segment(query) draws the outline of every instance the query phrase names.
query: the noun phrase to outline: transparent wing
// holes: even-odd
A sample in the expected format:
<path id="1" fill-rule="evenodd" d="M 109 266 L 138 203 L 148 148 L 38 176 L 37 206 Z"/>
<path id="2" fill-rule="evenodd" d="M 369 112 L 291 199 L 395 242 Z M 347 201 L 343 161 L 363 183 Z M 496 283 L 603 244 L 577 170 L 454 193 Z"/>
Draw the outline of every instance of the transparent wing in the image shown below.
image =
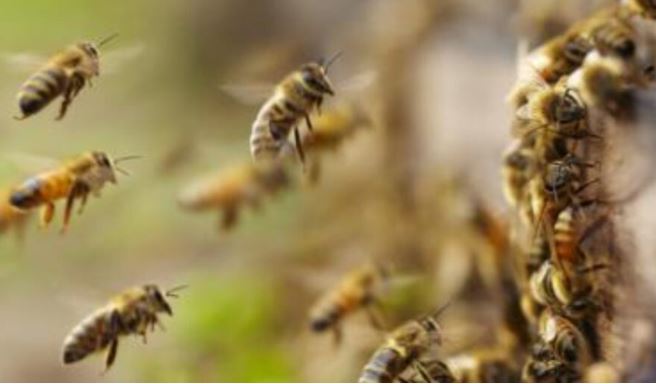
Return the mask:
<path id="1" fill-rule="evenodd" d="M 17 52 L 13 53 L 2 53 L 0 56 L 4 67 L 11 72 L 21 73 L 26 73 L 37 69 L 47 62 L 47 58 L 46 56 L 28 52 Z"/>
<path id="2" fill-rule="evenodd" d="M 9 152 L 3 155 L 10 164 L 14 165 L 20 172 L 28 175 L 36 173 L 55 168 L 62 163 L 55 159 L 43 156 L 36 155 L 20 152 Z"/>
<path id="3" fill-rule="evenodd" d="M 263 83 L 261 84 L 242 85 L 238 84 L 224 84 L 219 87 L 221 91 L 241 104 L 248 105 L 253 105 L 260 104 L 267 100 L 271 95 L 275 86 L 274 84 L 269 84 Z"/>
<path id="4" fill-rule="evenodd" d="M 377 81 L 378 77 L 378 73 L 373 70 L 369 70 L 357 74 L 346 79 L 339 81 L 336 85 L 337 92 L 350 93 L 355 93 L 360 92 L 365 90 L 371 86 Z"/>
<path id="5" fill-rule="evenodd" d="M 123 67 L 143 55 L 146 49 L 145 43 L 136 43 L 129 46 L 112 50 L 102 55 L 100 59 L 101 63 L 101 75 L 111 75 L 117 73 Z"/>

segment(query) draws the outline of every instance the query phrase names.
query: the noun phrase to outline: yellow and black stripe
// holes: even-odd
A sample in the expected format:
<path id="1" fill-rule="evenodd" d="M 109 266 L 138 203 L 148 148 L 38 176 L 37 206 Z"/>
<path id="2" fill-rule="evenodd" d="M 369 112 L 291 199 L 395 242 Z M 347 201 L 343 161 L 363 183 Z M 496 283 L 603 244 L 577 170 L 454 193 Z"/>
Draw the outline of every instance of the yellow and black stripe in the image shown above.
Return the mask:
<path id="1" fill-rule="evenodd" d="M 21 87 L 18 94 L 18 98 L 19 106 L 23 115 L 20 119 L 28 117 L 36 113 L 42 109 L 58 96 L 64 92 L 68 82 L 68 77 L 63 69 L 54 67 L 49 67 L 38 72 L 31 76 Z"/>

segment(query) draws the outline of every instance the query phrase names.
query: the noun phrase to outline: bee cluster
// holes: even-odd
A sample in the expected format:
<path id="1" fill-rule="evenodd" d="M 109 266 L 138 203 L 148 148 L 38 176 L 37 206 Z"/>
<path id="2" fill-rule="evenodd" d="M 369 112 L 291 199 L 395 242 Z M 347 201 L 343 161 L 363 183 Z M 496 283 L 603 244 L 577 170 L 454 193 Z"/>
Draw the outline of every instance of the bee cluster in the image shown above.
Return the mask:
<path id="1" fill-rule="evenodd" d="M 622 250 L 614 242 L 613 216 L 623 200 L 608 193 L 604 171 L 608 169 L 607 152 L 612 123 L 628 119 L 632 92 L 649 85 L 653 75 L 652 48 L 644 39 L 640 24 L 654 16 L 655 6 L 650 1 L 631 0 L 601 10 L 539 47 L 522 59 L 519 79 L 509 99 L 515 111 L 512 130 L 516 139 L 504 157 L 504 191 L 515 217 L 510 233 L 518 275 L 517 284 L 521 293 L 521 309 L 527 320 L 533 342 L 522 372 L 523 379 L 529 381 L 620 380 L 627 367 L 612 360 L 606 344 L 615 303 L 611 284 L 622 262 Z M 590 369 L 601 364 L 609 369 Z M 594 376 L 594 372 L 604 372 L 604 376 Z"/>

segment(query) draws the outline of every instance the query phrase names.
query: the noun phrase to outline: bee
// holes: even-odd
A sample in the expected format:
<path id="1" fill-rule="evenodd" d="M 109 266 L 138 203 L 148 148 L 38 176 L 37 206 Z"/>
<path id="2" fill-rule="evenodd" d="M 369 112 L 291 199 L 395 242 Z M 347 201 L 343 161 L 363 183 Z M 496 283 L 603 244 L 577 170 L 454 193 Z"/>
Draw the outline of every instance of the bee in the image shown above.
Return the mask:
<path id="1" fill-rule="evenodd" d="M 10 204 L 9 200 L 11 191 L 10 189 L 0 191 L 0 235 L 13 227 L 15 230 L 18 237 L 22 239 L 22 237 L 27 220 L 29 216 L 29 213 L 19 209 Z"/>
<path id="2" fill-rule="evenodd" d="M 310 116 L 314 109 L 320 110 L 325 95 L 334 95 L 333 87 L 327 73 L 330 66 L 341 54 L 337 54 L 329 60 L 322 60 L 305 64 L 282 80 L 276 88 L 273 94 L 260 109 L 252 126 L 250 141 L 251 156 L 257 161 L 264 159 L 277 159 L 293 151 L 288 140 L 289 133 L 293 130 L 296 146 L 296 151 L 302 163 L 305 158 L 298 126 L 301 120 L 305 120 L 308 130 L 313 131 Z"/>
<path id="3" fill-rule="evenodd" d="M 81 203 L 79 213 L 83 211 L 89 194 L 98 195 L 107 182 L 117 184 L 116 171 L 128 175 L 126 171 L 116 165 L 123 161 L 138 158 L 138 156 L 128 156 L 120 158 L 112 159 L 104 152 L 92 151 L 73 158 L 57 168 L 33 176 L 12 190 L 9 201 L 12 206 L 21 210 L 28 210 L 43 206 L 41 218 L 41 226 L 48 226 L 52 220 L 55 212 L 55 201 L 66 198 L 66 203 L 63 222 L 62 233 L 67 230 L 75 200 L 79 199 Z"/>
<path id="4" fill-rule="evenodd" d="M 315 332 L 322 332 L 330 329 L 334 332 L 336 344 L 341 342 L 341 322 L 346 317 L 360 309 L 365 309 L 373 326 L 378 329 L 383 329 L 383 323 L 372 306 L 377 304 L 377 297 L 380 290 L 388 278 L 388 271 L 381 266 L 367 265 L 351 272 L 342 279 L 339 284 L 319 299 L 310 312 L 310 327 Z"/>
<path id="5" fill-rule="evenodd" d="M 576 382 L 580 380 L 581 375 L 575 368 L 563 361 L 556 358 L 553 348 L 548 345 L 543 341 L 539 340 L 533 345 L 532 352 L 525 364 L 522 373 L 522 382 Z"/>
<path id="6" fill-rule="evenodd" d="M 102 40 L 98 43 L 84 42 L 74 44 L 52 56 L 44 66 L 25 81 L 20 88 L 17 97 L 22 116 L 14 117 L 18 120 L 23 120 L 37 113 L 45 107 L 56 98 L 61 95 L 63 100 L 56 120 L 61 120 L 65 116 L 69 106 L 73 100 L 85 86 L 87 82 L 91 85 L 91 79 L 100 75 L 99 48 L 115 38 L 117 33 Z"/>
<path id="7" fill-rule="evenodd" d="M 594 51 L 589 54 L 583 67 L 574 73 L 567 81 L 567 86 L 578 90 L 586 104 L 590 106 L 604 108 L 611 112 L 616 112 L 622 109 L 623 103 L 627 100 L 629 91 L 636 88 L 645 87 L 653 80 L 653 66 L 643 64 L 639 62 L 627 62 L 614 57 L 604 57 L 598 51 Z"/>
<path id="8" fill-rule="evenodd" d="M 656 19 L 656 3 L 652 0 L 624 0 L 624 5 L 628 10 L 633 11 L 640 14 L 644 17 L 651 19 Z"/>
<path id="9" fill-rule="evenodd" d="M 525 198 L 527 185 L 532 176 L 536 173 L 537 160 L 533 148 L 523 145 L 520 141 L 516 141 L 504 155 L 502 171 L 504 192 L 505 199 L 511 207 L 518 208 Z"/>
<path id="10" fill-rule="evenodd" d="M 216 175 L 198 181 L 182 191 L 178 199 L 181 206 L 189 210 L 198 211 L 210 209 L 218 209 L 222 211 L 221 227 L 225 230 L 232 228 L 237 222 L 240 207 L 245 204 L 258 207 L 262 198 L 275 194 L 290 184 L 290 177 L 283 163 L 273 163 L 255 164 L 248 162 L 221 171 Z"/>
<path id="11" fill-rule="evenodd" d="M 158 286 L 151 284 L 130 288 L 116 296 L 106 305 L 90 315 L 71 330 L 63 344 L 63 364 L 72 364 L 85 358 L 90 354 L 107 349 L 105 367 L 107 371 L 113 364 L 116 357 L 119 337 L 130 335 L 140 335 L 145 343 L 147 339 L 146 335 L 149 330 L 153 332 L 156 325 L 163 327 L 158 317 L 159 313 L 165 313 L 172 317 L 173 312 L 165 297 L 178 298 L 176 292 L 187 286 L 179 286 L 171 289 L 163 294 Z"/>
<path id="12" fill-rule="evenodd" d="M 591 348 L 585 336 L 574 323 L 565 317 L 557 314 L 552 309 L 546 309 L 541 316 L 538 331 L 541 338 L 546 344 L 552 348 L 556 359 L 566 363 L 567 365 L 578 368 L 577 371 L 584 367 L 587 367 L 592 361 L 592 353 Z"/>
<path id="13" fill-rule="evenodd" d="M 449 382 L 466 383 L 481 382 L 485 383 L 494 382 L 518 382 L 519 378 L 519 372 L 508 353 L 497 348 L 488 348 L 474 351 L 470 353 L 449 357 L 439 364 L 425 365 L 429 373 L 433 379 L 439 378 L 433 382 L 445 382 L 443 378 L 451 378 Z"/>
<path id="14" fill-rule="evenodd" d="M 442 344 L 442 330 L 436 320 L 445 308 L 445 305 L 434 313 L 416 320 L 409 321 L 396 328 L 387 338 L 386 342 L 375 351 L 366 365 L 359 379 L 360 383 L 370 383 L 393 382 L 408 368 L 413 366 L 426 382 L 430 382 L 431 378 L 419 361 L 423 354 Z"/>
<path id="15" fill-rule="evenodd" d="M 309 152 L 322 152 L 333 151 L 339 147 L 341 143 L 360 129 L 371 126 L 371 122 L 369 118 L 361 108 L 353 104 L 343 104 L 324 112 L 314 120 L 312 133 L 303 135 L 301 142 L 303 147 Z"/>

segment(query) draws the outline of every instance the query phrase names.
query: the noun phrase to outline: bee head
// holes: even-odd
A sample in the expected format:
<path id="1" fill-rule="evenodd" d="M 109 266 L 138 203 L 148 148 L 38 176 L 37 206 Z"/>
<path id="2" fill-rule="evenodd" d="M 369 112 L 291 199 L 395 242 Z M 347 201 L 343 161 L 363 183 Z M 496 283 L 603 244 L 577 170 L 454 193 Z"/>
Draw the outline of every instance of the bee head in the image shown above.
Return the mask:
<path id="1" fill-rule="evenodd" d="M 652 18 L 656 18 L 656 0 L 637 0 L 637 4 L 638 3 L 641 10 L 645 15 Z"/>
<path id="2" fill-rule="evenodd" d="M 102 179 L 110 182 L 116 185 L 117 181 L 115 171 L 115 167 L 113 162 L 108 155 L 104 152 L 98 151 L 93 151 L 92 155 L 95 162 L 99 168 L 100 176 L 101 174 Z"/>
<path id="3" fill-rule="evenodd" d="M 152 305 L 155 310 L 159 312 L 164 312 L 172 316 L 173 314 L 172 310 L 169 304 L 160 290 L 159 287 L 153 284 L 144 285 L 144 289 L 148 298 L 148 302 Z"/>
<path id="4" fill-rule="evenodd" d="M 313 63 L 304 64 L 300 71 L 302 81 L 306 88 L 311 92 L 318 95 L 328 94 L 330 95 L 334 95 L 333 87 L 327 75 L 326 68 L 319 63 Z"/>

